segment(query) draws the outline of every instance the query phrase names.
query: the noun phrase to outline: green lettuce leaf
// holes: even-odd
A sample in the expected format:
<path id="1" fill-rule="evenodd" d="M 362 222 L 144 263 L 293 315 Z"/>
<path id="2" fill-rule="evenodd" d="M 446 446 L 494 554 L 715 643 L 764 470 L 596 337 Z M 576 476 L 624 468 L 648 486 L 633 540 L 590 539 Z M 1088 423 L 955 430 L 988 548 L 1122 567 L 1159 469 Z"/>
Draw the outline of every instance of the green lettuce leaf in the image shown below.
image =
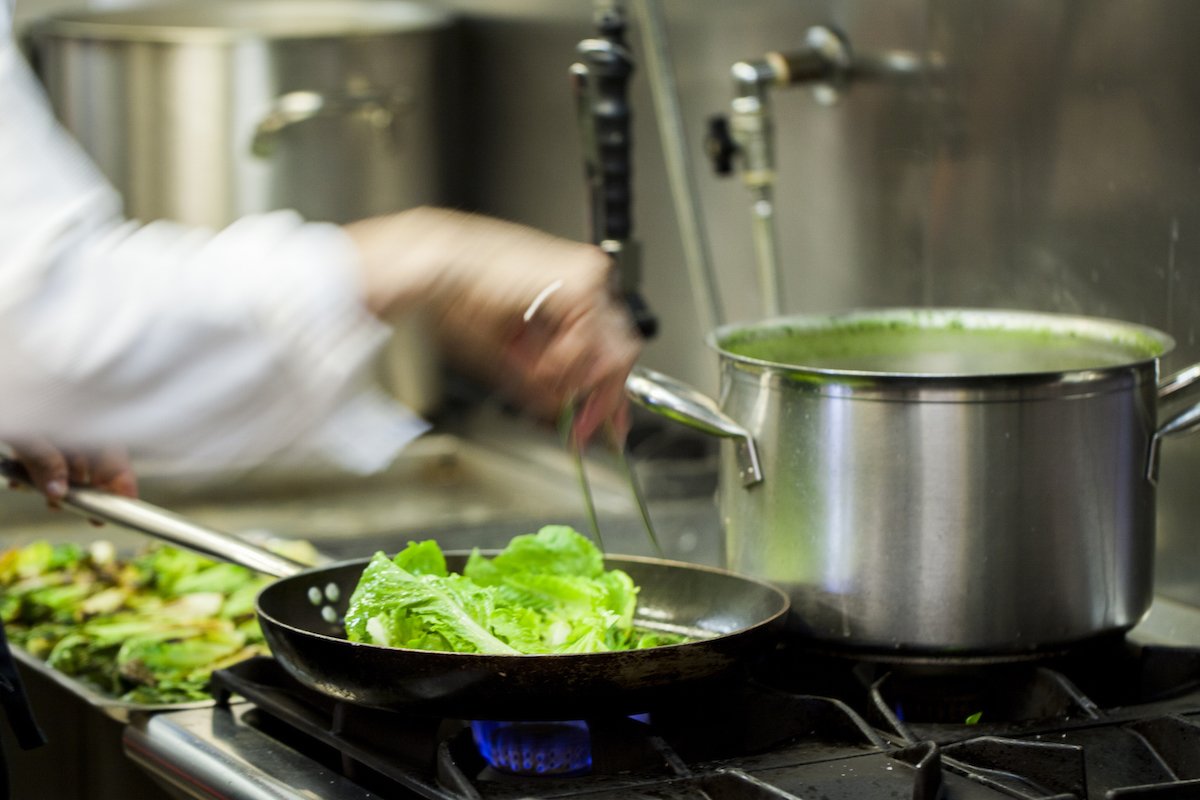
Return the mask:
<path id="1" fill-rule="evenodd" d="M 447 573 L 443 554 L 435 541 L 412 542 L 392 559 L 378 552 L 367 566 L 351 598 L 345 622 L 348 639 L 393 647 L 484 653 L 587 653 L 679 642 L 683 637 L 647 637 L 633 628 L 638 591 L 629 575 L 619 570 L 604 570 L 603 554 L 591 541 L 568 526 L 546 526 L 536 533 L 519 535 L 501 552 L 490 559 L 477 550 L 471 553 L 461 575 Z"/>
<path id="2" fill-rule="evenodd" d="M 352 595 L 345 622 L 349 639 L 395 647 L 415 647 L 495 654 L 512 654 L 518 652 L 489 631 L 485 623 L 493 609 L 493 595 L 460 576 L 416 575 L 398 566 L 383 553 L 377 553 L 370 561 Z M 434 646 L 439 638 L 446 643 L 444 647 Z"/>
<path id="3" fill-rule="evenodd" d="M 216 592 L 224 594 L 232 593 L 253 580 L 255 576 L 251 570 L 238 565 L 227 563 L 216 563 L 199 569 L 193 573 L 179 575 L 173 582 L 172 593 L 178 595 L 203 592 L 205 593 Z"/>
<path id="4" fill-rule="evenodd" d="M 597 578 L 604 572 L 603 555 L 593 542 L 568 526 L 553 525 L 544 527 L 534 534 L 524 534 L 514 537 L 501 553 L 489 560 L 473 554 L 463 574 L 481 583 L 488 583 L 492 574 L 509 575 L 519 573 L 534 573 L 550 575 L 565 575 L 588 578 Z M 479 576 L 472 573 L 479 570 Z"/>
<path id="5" fill-rule="evenodd" d="M 129 560 L 118 560 L 111 544 L 96 541 L 88 547 L 37 542 L 0 553 L 0 612 L 12 641 L 58 670 L 113 696 L 138 697 L 140 702 L 159 697 L 167 701 L 203 693 L 212 670 L 267 650 L 253 610 L 255 595 L 270 579 L 240 567 L 217 563 L 200 555 L 159 545 Z"/>
<path id="6" fill-rule="evenodd" d="M 408 546 L 397 554 L 393 560 L 395 565 L 415 575 L 432 575 L 444 577 L 449 574 L 443 552 L 434 540 L 429 540 L 421 542 L 409 542 Z"/>

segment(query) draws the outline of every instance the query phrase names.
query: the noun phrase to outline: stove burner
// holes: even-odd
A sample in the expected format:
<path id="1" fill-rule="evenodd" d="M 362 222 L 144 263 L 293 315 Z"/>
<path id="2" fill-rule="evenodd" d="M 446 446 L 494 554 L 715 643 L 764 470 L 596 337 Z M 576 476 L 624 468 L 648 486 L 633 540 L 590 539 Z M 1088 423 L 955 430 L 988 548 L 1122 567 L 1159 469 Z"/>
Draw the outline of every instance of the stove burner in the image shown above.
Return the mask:
<path id="1" fill-rule="evenodd" d="M 1035 661 L 998 663 L 856 661 L 783 645 L 754 669 L 698 702 L 658 709 L 646 718 L 600 716 L 583 722 L 468 722 L 432 719 L 341 704 L 296 684 L 273 659 L 257 659 L 217 672 L 213 683 L 255 704 L 240 719 L 334 770 L 377 797 L 422 797 L 437 800 L 524 800 L 530 797 L 587 797 L 591 800 L 711 797 L 829 798 L 833 800 L 908 797 L 918 800 L 1067 800 L 1200 797 L 1200 650 L 1120 643 Z M 287 739 L 272 719 L 297 727 Z"/>
<path id="2" fill-rule="evenodd" d="M 550 775 L 562 777 L 588 774 L 592 765 L 590 734 L 586 723 L 582 721 L 540 722 L 518 722 L 472 721 L 470 725 L 475 742 L 480 754 L 490 766 L 502 772 L 524 776 Z"/>
<path id="3" fill-rule="evenodd" d="M 986 669 L 957 674 L 910 674 L 896 669 L 877 680 L 872 687 L 872 696 L 880 707 L 891 710 L 900 722 L 958 725 L 1028 722 L 1050 719 L 1066 720 L 1084 718 L 1096 718 L 1099 714 L 1093 703 L 1063 675 L 1047 668 L 1024 667 L 1003 669 Z"/>

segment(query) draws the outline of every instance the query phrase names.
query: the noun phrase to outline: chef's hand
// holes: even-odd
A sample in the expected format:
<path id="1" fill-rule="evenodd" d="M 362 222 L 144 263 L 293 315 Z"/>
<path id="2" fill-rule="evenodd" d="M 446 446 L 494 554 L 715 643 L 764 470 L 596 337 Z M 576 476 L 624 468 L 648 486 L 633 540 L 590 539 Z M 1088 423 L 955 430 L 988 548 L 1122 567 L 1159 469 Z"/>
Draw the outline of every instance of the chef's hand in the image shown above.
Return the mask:
<path id="1" fill-rule="evenodd" d="M 346 226 L 362 255 L 363 277 L 369 307 L 382 318 L 419 307 L 431 317 L 445 352 L 472 371 L 511 391 L 529 409 L 553 419 L 568 402 L 578 401 L 573 430 L 576 443 L 585 443 L 608 423 L 619 441 L 628 431 L 628 407 L 624 390 L 625 379 L 640 353 L 640 341 L 624 305 L 616 298 L 612 261 L 598 248 L 549 235 L 534 229 L 490 218 L 431 208 L 421 208 Z"/>
<path id="2" fill-rule="evenodd" d="M 128 497 L 137 497 L 137 481 L 125 450 L 115 447 L 93 452 L 86 452 L 60 449 L 47 440 L 38 438 L 12 444 L 13 455 L 27 470 L 35 488 L 45 496 L 50 507 L 58 508 L 70 484 L 90 486 Z"/>

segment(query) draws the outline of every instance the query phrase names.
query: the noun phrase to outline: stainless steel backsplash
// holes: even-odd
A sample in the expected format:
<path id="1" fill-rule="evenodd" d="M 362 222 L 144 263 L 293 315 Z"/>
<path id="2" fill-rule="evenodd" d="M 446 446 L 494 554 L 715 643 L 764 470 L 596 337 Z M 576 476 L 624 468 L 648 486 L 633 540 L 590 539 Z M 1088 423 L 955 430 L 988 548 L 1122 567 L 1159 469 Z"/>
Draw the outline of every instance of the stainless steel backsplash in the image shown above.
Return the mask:
<path id="1" fill-rule="evenodd" d="M 1163 328 L 1179 341 L 1164 365 L 1168 371 L 1200 360 L 1200 48 L 1195 47 L 1200 5 L 1188 0 L 987 0 L 970 4 L 945 0 L 662 0 L 700 205 L 726 321 L 759 317 L 748 194 L 736 177 L 717 178 L 706 161 L 703 142 L 707 117 L 727 109 L 733 91 L 728 68 L 737 61 L 800 45 L 807 27 L 821 23 L 841 29 L 859 54 L 901 50 L 920 56 L 928 68 L 914 79 L 855 83 L 833 107 L 822 106 L 803 88 L 774 92 L 780 232 L 786 312 L 821 312 L 861 306 L 923 304 L 1013 307 L 1111 316 Z M 590 0 L 439 0 L 465 17 L 466 109 L 459 125 L 468 140 L 460 158 L 460 203 L 574 237 L 587 235 L 582 156 L 567 73 L 577 41 L 593 34 Z M 644 244 L 644 294 L 661 319 L 661 332 L 646 350 L 645 363 L 714 390 L 717 360 L 707 351 L 688 279 L 644 64 L 633 77 L 635 234 Z M 1200 475 L 1200 438 L 1167 443 L 1161 470 L 1158 585 L 1163 593 L 1200 606 L 1200 557 L 1190 521 L 1197 513 L 1193 476 Z M 634 58 L 646 48 L 630 1 Z"/>
<path id="2" fill-rule="evenodd" d="M 941 0 L 753 0 L 736 4 L 705 0 L 665 0 L 663 5 L 705 228 L 726 320 L 759 316 L 748 194 L 737 178 L 715 178 L 704 156 L 705 119 L 727 109 L 732 94 L 729 65 L 771 50 L 796 48 L 810 25 L 829 24 L 843 31 L 859 54 L 900 50 L 920 54 L 929 68 L 917 79 L 855 83 L 833 107 L 820 106 L 803 88 L 775 92 L 778 206 L 786 312 L 818 312 L 861 306 L 924 304 L 1028 308 L 1105 315 L 1161 327 L 1179 341 L 1163 366 L 1168 372 L 1200 359 L 1200 49 L 1193 46 L 1200 5 L 1179 0 L 1131 3 L 1114 0 L 994 0 L 972 4 Z M 574 236 L 584 236 L 585 201 L 571 99 L 565 76 L 577 40 L 591 33 L 590 2 L 445 0 L 470 19 L 470 156 L 465 203 Z M 704 348 L 669 192 L 645 69 L 634 76 L 635 231 L 645 245 L 645 294 L 663 322 L 661 334 L 647 350 L 645 362 L 712 390 L 716 359 Z M 1197 514 L 1193 476 L 1200 475 L 1200 439 L 1168 442 L 1161 469 L 1158 584 L 1163 593 L 1200 606 L 1200 561 L 1190 520 Z M 631 43 L 644 51 L 635 15 Z"/>

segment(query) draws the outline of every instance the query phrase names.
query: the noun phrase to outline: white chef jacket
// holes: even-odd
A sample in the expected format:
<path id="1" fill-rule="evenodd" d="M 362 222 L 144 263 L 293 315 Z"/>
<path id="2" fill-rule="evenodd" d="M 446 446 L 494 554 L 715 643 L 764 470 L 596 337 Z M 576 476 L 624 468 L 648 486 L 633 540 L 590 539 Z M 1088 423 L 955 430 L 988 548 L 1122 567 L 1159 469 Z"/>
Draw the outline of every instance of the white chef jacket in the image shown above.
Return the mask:
<path id="1" fill-rule="evenodd" d="M 405 443 L 426 429 L 424 422 L 371 386 L 364 376 L 388 331 L 361 304 L 353 246 L 340 227 L 305 222 L 289 211 L 246 217 L 219 233 L 160 221 L 142 225 L 123 219 L 119 196 L 73 139 L 59 126 L 11 35 L 11 1 L 0 0 L 0 441 L 39 434 L 67 447 L 122 443 L 137 457 L 176 470 L 206 470 L 255 465 L 269 459 L 323 455 L 354 471 L 371 471 L 385 466 Z"/>

